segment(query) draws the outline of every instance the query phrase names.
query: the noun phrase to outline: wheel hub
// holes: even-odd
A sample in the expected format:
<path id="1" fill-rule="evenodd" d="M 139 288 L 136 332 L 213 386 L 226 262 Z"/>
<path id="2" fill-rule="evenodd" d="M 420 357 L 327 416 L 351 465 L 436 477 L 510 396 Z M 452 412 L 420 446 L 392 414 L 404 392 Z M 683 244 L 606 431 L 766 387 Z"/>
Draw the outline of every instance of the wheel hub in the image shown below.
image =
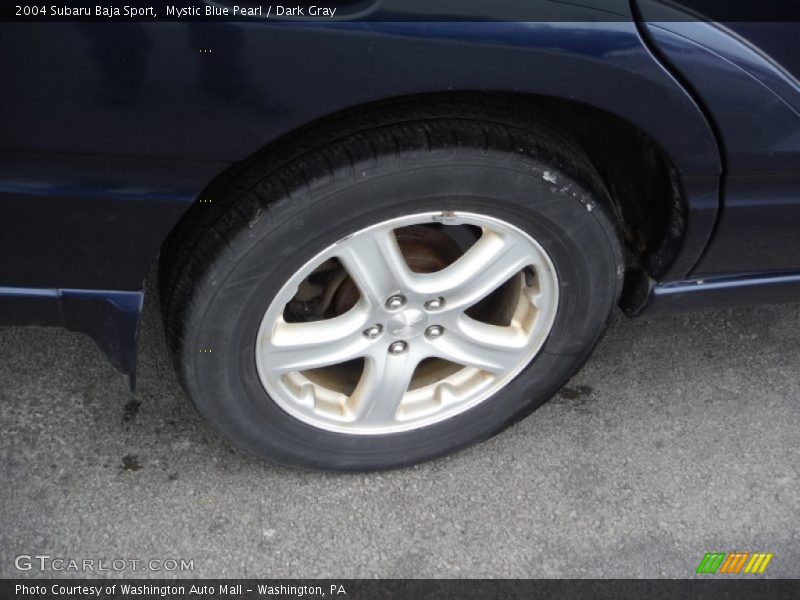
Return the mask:
<path id="1" fill-rule="evenodd" d="M 428 319 L 425 313 L 418 309 L 410 308 L 392 316 L 388 321 L 386 327 L 387 333 L 393 338 L 404 340 L 408 340 L 422 334 L 427 327 Z"/>

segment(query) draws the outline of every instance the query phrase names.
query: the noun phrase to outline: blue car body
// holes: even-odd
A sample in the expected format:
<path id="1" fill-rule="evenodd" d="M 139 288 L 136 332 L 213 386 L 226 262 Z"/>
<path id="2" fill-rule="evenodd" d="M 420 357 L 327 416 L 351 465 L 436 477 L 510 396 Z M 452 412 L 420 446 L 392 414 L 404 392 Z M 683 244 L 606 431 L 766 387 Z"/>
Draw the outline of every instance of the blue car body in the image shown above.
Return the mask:
<path id="1" fill-rule="evenodd" d="M 695 19 L 673 20 L 661 1 L 642 0 L 582 9 L 580 21 L 526 22 L 490 21 L 480 9 L 459 19 L 380 19 L 322 22 L 3 23 L 0 27 L 0 248 L 0 324 L 62 325 L 91 335 L 121 372 L 133 374 L 144 280 L 167 236 L 191 206 L 202 200 L 213 201 L 213 181 L 235 174 L 236 166 L 287 135 L 347 110 L 408 97 L 489 93 L 558 103 L 611 116 L 649 140 L 668 158 L 675 208 L 660 242 L 626 284 L 624 305 L 629 314 L 799 299 L 800 293 L 800 27 L 796 23 L 742 22 L 722 24 Z"/>

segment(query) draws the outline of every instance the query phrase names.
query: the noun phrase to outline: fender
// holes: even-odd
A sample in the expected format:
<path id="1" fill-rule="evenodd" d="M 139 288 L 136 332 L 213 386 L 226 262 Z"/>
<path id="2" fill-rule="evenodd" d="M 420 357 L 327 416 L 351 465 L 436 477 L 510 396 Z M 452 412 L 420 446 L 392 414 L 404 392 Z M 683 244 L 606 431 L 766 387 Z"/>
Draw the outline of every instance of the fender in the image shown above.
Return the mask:
<path id="1" fill-rule="evenodd" d="M 7 123 L 0 138 L 3 154 L 0 172 L 0 198 L 13 207 L 15 219 L 0 223 L 0 252 L 16 260 L 0 262 L 0 284 L 9 288 L 90 289 L 97 295 L 141 291 L 145 275 L 169 229 L 218 173 L 299 127 L 342 110 L 393 97 L 449 91 L 493 91 L 561 98 L 593 106 L 621 117 L 648 134 L 672 160 L 679 173 L 688 210 L 685 242 L 664 280 L 684 279 L 706 246 L 716 218 L 721 161 L 714 134 L 698 104 L 649 50 L 629 14 L 619 20 L 577 23 L 453 22 L 213 23 L 116 23 L 111 30 L 102 24 L 5 24 L 0 35 L 0 52 L 20 58 L 4 63 L 0 105 L 6 107 Z M 113 360 L 124 372 L 133 373 L 135 334 L 108 348 L 128 348 Z M 38 235 L 12 234 L 12 230 L 33 222 Z M 103 209 L 91 216 L 89 206 Z M 127 309 L 119 317 L 128 322 Z"/>
<path id="2" fill-rule="evenodd" d="M 800 82 L 779 63 L 732 30 L 715 23 L 672 20 L 646 23 L 647 32 L 666 60 L 678 70 L 713 116 L 725 162 L 724 191 L 714 240 L 692 272 L 692 277 L 703 279 L 747 273 L 757 276 L 800 272 L 800 240 L 797 235 L 800 222 Z M 652 0 L 642 0 L 641 5 L 643 19 L 664 18 L 666 9 Z M 780 34 L 780 24 L 758 23 L 758 31 L 761 35 Z M 784 49 L 800 52 L 800 42 L 784 43 Z M 758 235 L 752 235 L 754 222 L 758 224 Z"/>

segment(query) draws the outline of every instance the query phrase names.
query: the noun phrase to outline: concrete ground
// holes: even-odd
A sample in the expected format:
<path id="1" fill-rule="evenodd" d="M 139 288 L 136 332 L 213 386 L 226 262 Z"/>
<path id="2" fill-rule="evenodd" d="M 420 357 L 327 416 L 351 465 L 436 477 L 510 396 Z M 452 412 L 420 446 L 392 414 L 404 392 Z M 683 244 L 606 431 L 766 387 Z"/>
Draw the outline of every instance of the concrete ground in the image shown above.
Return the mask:
<path id="1" fill-rule="evenodd" d="M 779 306 L 633 321 L 618 318 L 588 364 L 553 401 L 516 426 L 484 444 L 439 461 L 402 471 L 367 475 L 336 475 L 290 471 L 256 461 L 232 449 L 198 418 L 178 388 L 166 354 L 155 308 L 149 303 L 141 343 L 139 390 L 134 397 L 88 338 L 64 331 L 30 328 L 0 329 L 0 577 L 76 575 L 69 572 L 16 570 L 15 556 L 39 553 L 66 559 L 193 559 L 195 577 L 688 577 L 707 551 L 774 552 L 766 576 L 800 577 L 800 306 Z M 163 576 L 163 572 L 125 570 L 118 575 Z"/>

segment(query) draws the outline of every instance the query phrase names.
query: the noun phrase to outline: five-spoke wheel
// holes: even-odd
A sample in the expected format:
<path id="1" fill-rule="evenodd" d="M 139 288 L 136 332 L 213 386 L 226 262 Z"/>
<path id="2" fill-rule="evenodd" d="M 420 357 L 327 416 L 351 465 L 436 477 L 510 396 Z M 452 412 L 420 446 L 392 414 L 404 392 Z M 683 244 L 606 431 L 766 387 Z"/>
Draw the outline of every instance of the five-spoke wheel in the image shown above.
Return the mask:
<path id="1" fill-rule="evenodd" d="M 557 275 L 550 259 L 537 241 L 509 223 L 484 215 L 457 212 L 417 214 L 389 220 L 353 233 L 308 261 L 283 287 L 265 313 L 256 342 L 256 361 L 262 382 L 275 401 L 294 417 L 319 428 L 355 434 L 385 434 L 427 425 L 457 414 L 488 398 L 527 365 L 541 347 L 553 323 L 558 302 Z M 358 299 L 344 313 L 318 312 L 301 321 L 286 307 L 302 293 L 306 297 L 316 274 L 321 295 L 336 295 L 348 278 L 355 284 Z M 461 240 L 464 247 L 454 261 L 434 272 L 414 272 L 414 252 L 435 255 L 439 246 Z M 427 241 L 412 246 L 403 242 L 409 229 Z M 430 229 L 425 236 L 419 235 L 420 228 Z"/>

